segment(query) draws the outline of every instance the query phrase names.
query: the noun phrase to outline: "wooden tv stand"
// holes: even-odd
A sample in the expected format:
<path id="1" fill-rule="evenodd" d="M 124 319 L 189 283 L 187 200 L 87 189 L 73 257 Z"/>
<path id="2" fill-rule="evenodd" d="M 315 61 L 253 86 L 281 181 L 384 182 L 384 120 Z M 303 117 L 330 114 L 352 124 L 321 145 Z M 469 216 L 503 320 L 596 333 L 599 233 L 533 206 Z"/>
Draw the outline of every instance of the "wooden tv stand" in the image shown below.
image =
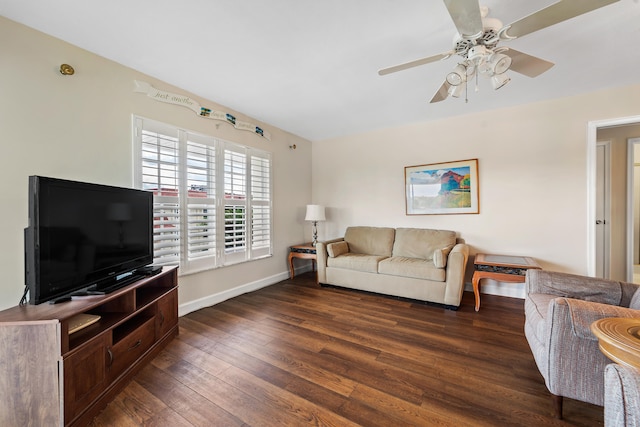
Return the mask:
<path id="1" fill-rule="evenodd" d="M 177 267 L 164 267 L 162 272 L 145 278 L 107 295 L 74 297 L 72 301 L 61 303 L 18 306 L 0 312 L 0 390 L 3 396 L 0 400 L 0 425 L 82 426 L 88 424 L 146 363 L 152 359 L 178 332 Z M 69 335 L 70 319 L 81 313 L 100 315 L 99 321 Z"/>

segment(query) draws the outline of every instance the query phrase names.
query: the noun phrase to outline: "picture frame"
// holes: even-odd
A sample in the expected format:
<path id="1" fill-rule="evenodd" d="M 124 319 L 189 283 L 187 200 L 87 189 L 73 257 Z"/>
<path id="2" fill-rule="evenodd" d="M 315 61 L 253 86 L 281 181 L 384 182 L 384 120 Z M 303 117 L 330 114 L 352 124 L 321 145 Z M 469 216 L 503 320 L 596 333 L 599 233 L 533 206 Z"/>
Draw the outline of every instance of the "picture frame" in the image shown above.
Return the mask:
<path id="1" fill-rule="evenodd" d="M 405 202 L 407 215 L 461 214 L 479 214 L 478 159 L 465 160 L 441 163 L 437 163 L 405 167 Z"/>

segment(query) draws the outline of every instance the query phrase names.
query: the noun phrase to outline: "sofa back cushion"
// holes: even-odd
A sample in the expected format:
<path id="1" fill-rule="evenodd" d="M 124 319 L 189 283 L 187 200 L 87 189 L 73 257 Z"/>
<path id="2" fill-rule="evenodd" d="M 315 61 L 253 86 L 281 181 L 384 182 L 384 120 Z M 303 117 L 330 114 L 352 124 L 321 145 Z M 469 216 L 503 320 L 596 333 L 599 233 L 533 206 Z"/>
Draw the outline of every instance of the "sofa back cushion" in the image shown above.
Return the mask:
<path id="1" fill-rule="evenodd" d="M 432 260 L 434 255 L 434 251 L 455 245 L 456 241 L 455 231 L 412 228 L 398 228 L 396 231 L 396 236 L 392 254 L 394 256 L 414 258 L 418 258 L 428 260 Z"/>
<path id="2" fill-rule="evenodd" d="M 349 252 L 359 254 L 383 256 L 391 256 L 395 234 L 395 228 L 375 227 L 358 226 L 356 227 L 348 227 L 345 233 L 344 240 L 348 243 Z"/>

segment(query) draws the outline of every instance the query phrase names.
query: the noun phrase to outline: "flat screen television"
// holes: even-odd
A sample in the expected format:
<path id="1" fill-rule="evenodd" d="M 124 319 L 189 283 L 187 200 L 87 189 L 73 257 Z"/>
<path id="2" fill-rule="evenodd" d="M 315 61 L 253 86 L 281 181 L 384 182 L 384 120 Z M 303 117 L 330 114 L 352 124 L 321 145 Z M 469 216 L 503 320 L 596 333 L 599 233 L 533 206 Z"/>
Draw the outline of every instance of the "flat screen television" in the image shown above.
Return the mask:
<path id="1" fill-rule="evenodd" d="M 147 191 L 37 176 L 30 176 L 29 181 L 29 224 L 25 231 L 25 276 L 30 304 L 39 304 L 48 301 L 65 300 L 75 292 L 81 295 L 82 291 L 96 293 L 105 293 L 137 276 L 136 272 L 153 262 L 153 194 Z"/>

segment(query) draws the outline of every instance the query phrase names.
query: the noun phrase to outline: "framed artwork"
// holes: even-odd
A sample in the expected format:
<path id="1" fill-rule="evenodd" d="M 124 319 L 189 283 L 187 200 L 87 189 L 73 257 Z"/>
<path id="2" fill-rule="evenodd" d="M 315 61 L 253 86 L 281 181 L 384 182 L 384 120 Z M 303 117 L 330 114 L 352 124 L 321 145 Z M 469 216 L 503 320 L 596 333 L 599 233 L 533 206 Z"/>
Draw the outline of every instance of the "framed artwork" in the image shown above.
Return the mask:
<path id="1" fill-rule="evenodd" d="M 405 187 L 406 215 L 447 214 L 479 214 L 478 161 L 476 159 L 405 167 Z"/>

